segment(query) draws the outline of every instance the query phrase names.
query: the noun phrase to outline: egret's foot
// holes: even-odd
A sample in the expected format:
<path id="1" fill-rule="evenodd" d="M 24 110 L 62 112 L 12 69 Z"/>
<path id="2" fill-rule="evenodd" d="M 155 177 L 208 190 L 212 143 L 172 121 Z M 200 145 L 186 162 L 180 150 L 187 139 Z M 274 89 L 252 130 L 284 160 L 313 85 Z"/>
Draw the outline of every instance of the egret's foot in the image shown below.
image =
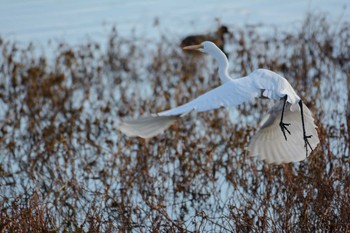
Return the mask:
<path id="1" fill-rule="evenodd" d="M 290 123 L 285 123 L 281 121 L 279 124 L 282 132 L 286 141 L 287 141 L 286 130 L 290 136 L 291 134 L 289 130 L 288 130 L 287 126 L 290 126 Z"/>
<path id="2" fill-rule="evenodd" d="M 313 150 L 310 143 L 309 143 L 308 139 L 312 137 L 312 135 L 305 135 L 304 133 L 304 144 L 305 142 L 304 146 L 306 149 L 306 157 L 308 157 L 308 146 L 311 150 L 312 152 Z"/>

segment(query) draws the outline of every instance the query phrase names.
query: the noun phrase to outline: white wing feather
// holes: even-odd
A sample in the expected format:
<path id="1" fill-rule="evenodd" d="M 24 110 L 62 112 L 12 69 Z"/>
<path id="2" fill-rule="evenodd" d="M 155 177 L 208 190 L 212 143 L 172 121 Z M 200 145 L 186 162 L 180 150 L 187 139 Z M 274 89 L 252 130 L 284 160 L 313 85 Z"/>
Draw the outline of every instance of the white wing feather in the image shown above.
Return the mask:
<path id="1" fill-rule="evenodd" d="M 242 79 L 233 80 L 222 85 L 208 92 L 185 104 L 169 110 L 150 116 L 143 117 L 136 119 L 122 119 L 118 129 L 129 136 L 138 136 L 144 138 L 149 138 L 155 136 L 169 127 L 180 117 L 185 114 L 194 110 L 200 112 L 206 111 L 222 107 L 231 107 L 236 106 L 259 95 L 260 90 L 253 88 L 248 88 L 247 81 L 250 81 L 246 78 L 240 78 Z"/>
<path id="2" fill-rule="evenodd" d="M 150 138 L 155 136 L 172 125 L 180 116 L 161 116 L 156 115 L 152 116 L 148 116 L 135 119 L 122 119 L 122 120 L 119 126 L 119 130 L 120 130 L 127 135 L 127 136 L 132 137 L 138 136 L 144 138 Z"/>
<path id="3" fill-rule="evenodd" d="M 248 77 L 243 77 L 245 78 L 241 78 L 229 81 L 214 89 L 208 92 L 185 104 L 163 112 L 158 113 L 158 115 L 163 116 L 167 116 L 184 114 L 193 111 L 202 112 L 211 110 L 216 109 L 222 107 L 227 107 L 227 108 L 236 106 L 245 102 L 251 100 L 260 95 L 261 90 L 250 85 L 251 81 Z"/>
<path id="4" fill-rule="evenodd" d="M 263 96 L 271 99 L 278 100 L 287 95 L 287 101 L 294 105 L 299 102 L 300 98 L 295 92 L 286 79 L 274 72 L 264 69 L 258 69 L 246 77 L 236 79 L 226 82 L 220 86 L 208 92 L 185 104 L 163 112 L 158 113 L 158 115 L 166 116 L 183 114 L 194 110 L 200 112 L 216 109 L 222 107 L 233 107 L 260 96 L 263 89 Z"/>
<path id="5" fill-rule="evenodd" d="M 292 87 L 286 79 L 280 75 L 272 71 L 264 69 L 258 69 L 253 72 L 248 76 L 251 81 L 251 85 L 257 89 L 264 90 L 264 96 L 270 99 L 278 100 L 282 98 L 287 95 L 287 101 L 293 105 L 297 104 L 300 100 L 300 97 L 297 95 Z"/>
<path id="6" fill-rule="evenodd" d="M 285 139 L 279 125 L 283 105 L 283 101 L 279 101 L 269 111 L 262 122 L 260 128 L 252 138 L 248 147 L 249 153 L 251 156 L 255 156 L 262 160 L 264 160 L 269 163 L 277 163 L 275 164 L 294 162 L 304 160 L 306 157 L 306 151 L 304 146 L 303 133 L 300 109 L 293 111 L 291 111 L 288 103 L 285 109 L 283 121 L 291 124 L 287 126 L 291 134 L 286 133 L 287 141 Z M 313 150 L 319 142 L 318 136 L 312 115 L 306 105 L 303 105 L 303 107 L 306 134 L 313 136 L 308 140 Z M 309 152 L 310 154 L 310 147 Z"/>

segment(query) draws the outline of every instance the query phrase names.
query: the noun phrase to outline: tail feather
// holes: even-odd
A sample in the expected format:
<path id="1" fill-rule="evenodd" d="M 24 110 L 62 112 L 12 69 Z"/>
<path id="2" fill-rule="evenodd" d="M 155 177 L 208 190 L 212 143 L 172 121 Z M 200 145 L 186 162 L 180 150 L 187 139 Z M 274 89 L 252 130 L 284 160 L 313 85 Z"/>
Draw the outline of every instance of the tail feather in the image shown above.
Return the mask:
<path id="1" fill-rule="evenodd" d="M 152 115 L 154 116 L 139 117 L 141 118 L 133 119 L 125 119 L 121 120 L 121 122 L 118 129 L 128 136 L 133 137 L 137 136 L 139 137 L 146 138 L 150 138 L 155 136 L 171 126 L 180 116 L 166 116 Z"/>

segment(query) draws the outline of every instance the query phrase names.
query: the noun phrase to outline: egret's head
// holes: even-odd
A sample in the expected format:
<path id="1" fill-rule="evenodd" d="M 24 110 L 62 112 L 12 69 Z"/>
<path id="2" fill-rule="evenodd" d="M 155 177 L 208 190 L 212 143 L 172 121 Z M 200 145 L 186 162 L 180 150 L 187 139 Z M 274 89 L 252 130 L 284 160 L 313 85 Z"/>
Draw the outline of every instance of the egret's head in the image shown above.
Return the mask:
<path id="1" fill-rule="evenodd" d="M 219 49 L 213 42 L 209 41 L 205 41 L 200 44 L 196 45 L 192 45 L 184 47 L 183 49 L 186 50 L 195 50 L 200 51 L 204 53 L 208 53 L 211 54 L 215 51 L 219 50 Z"/>

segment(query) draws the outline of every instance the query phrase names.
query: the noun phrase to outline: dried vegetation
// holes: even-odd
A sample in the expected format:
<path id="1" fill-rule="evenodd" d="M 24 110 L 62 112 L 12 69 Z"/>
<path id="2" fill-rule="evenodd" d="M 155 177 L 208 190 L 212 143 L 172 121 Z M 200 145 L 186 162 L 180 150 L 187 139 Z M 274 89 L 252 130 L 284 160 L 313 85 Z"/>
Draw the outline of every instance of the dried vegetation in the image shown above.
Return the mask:
<path id="1" fill-rule="evenodd" d="M 267 103 L 242 105 L 238 109 L 238 124 L 231 123 L 229 111 L 216 111 L 200 114 L 196 118 L 187 117 L 164 133 L 147 141 L 136 138 L 128 138 L 117 131 L 118 118 L 125 116 L 135 116 L 158 111 L 183 103 L 220 83 L 211 58 L 185 55 L 169 37 L 158 43 L 134 42 L 121 37 L 113 30 L 106 50 L 92 42 L 76 47 L 61 43 L 51 57 L 38 56 L 33 46 L 20 46 L 3 38 L 0 42 L 0 151 L 0 232 L 155 232 L 159 230 L 170 232 L 282 232 L 317 232 L 350 232 L 350 89 L 350 22 L 333 24 L 322 16 L 309 15 L 302 26 L 293 32 L 277 31 L 264 36 L 256 27 L 232 28 L 233 36 L 227 43 L 232 75 L 238 77 L 246 74 L 259 67 L 267 68 L 283 74 L 292 84 L 316 116 L 321 144 L 309 158 L 299 163 L 280 165 L 269 165 L 248 157 L 244 149 L 253 134 L 261 114 L 266 111 Z"/>

